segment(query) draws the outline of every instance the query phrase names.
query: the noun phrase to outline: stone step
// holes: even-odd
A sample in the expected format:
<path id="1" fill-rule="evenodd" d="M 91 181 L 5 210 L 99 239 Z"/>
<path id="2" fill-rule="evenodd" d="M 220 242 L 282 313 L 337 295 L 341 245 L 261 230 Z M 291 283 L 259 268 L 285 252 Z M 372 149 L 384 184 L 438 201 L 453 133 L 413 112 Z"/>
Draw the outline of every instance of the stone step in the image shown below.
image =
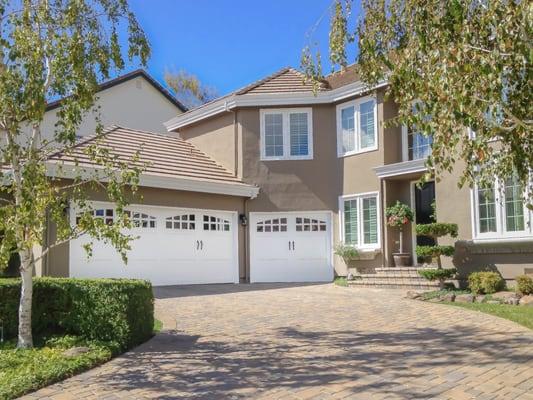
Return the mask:
<path id="1" fill-rule="evenodd" d="M 365 274 L 355 275 L 354 278 L 357 279 L 370 279 L 368 280 L 377 279 L 388 280 L 392 279 L 407 280 L 423 280 L 425 281 L 426 279 L 417 274 L 416 275 L 396 274 L 388 273 L 390 274 Z"/>
<path id="2" fill-rule="evenodd" d="M 408 289 L 429 290 L 433 290 L 439 287 L 437 282 L 430 282 L 426 280 L 422 281 L 403 281 L 401 282 L 389 280 L 381 280 L 377 279 L 373 280 L 359 279 L 361 280 L 352 280 L 348 281 L 348 286 L 355 287 L 369 288 L 400 289 Z"/>

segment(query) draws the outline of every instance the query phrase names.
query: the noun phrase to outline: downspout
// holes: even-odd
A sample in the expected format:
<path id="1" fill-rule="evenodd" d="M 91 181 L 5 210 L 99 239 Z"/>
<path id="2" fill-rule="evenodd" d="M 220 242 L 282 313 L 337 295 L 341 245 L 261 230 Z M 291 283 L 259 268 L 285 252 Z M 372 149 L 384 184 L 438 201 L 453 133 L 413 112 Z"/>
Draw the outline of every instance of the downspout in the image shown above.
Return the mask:
<path id="1" fill-rule="evenodd" d="M 380 178 L 380 187 L 381 209 L 381 225 L 383 239 L 381 244 L 382 246 L 382 267 L 388 267 L 388 256 L 387 252 L 388 244 L 388 237 L 386 227 L 386 221 L 385 210 L 386 206 L 385 193 L 385 179 Z"/>
<path id="2" fill-rule="evenodd" d="M 248 204 L 249 198 L 244 198 L 243 205 L 243 212 L 247 219 L 247 223 L 244 227 L 244 235 L 243 239 L 244 253 L 244 272 L 245 270 L 244 281 L 246 283 L 250 283 L 250 273 L 249 258 L 248 241 L 249 227 Z"/>

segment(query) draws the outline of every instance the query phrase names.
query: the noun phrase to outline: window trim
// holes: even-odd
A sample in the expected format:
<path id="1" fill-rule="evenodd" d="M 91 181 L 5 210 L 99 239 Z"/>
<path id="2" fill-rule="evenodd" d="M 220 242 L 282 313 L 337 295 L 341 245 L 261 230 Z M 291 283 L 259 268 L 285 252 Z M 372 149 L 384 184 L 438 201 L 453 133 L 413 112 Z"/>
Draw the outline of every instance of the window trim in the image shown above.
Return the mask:
<path id="1" fill-rule="evenodd" d="M 379 146 L 378 115 L 377 111 L 378 107 L 377 97 L 374 95 L 370 95 L 339 104 L 336 107 L 336 119 L 337 141 L 337 154 L 338 158 L 346 157 L 351 155 L 360 154 L 377 150 Z M 374 146 L 361 149 L 360 146 L 361 139 L 360 126 L 360 105 L 368 101 L 374 101 L 374 142 Z M 354 128 L 355 142 L 356 146 L 354 151 L 343 152 L 342 146 L 343 142 L 342 137 L 342 109 L 354 106 Z"/>
<path id="2" fill-rule="evenodd" d="M 357 249 L 366 250 L 377 250 L 381 249 L 381 208 L 380 195 L 379 191 L 373 191 L 371 192 L 343 195 L 339 196 L 339 208 L 338 212 L 339 218 L 339 237 L 341 242 L 345 244 L 345 225 L 344 227 L 345 218 L 344 205 L 345 201 L 354 200 L 354 199 L 358 200 L 358 244 L 354 245 L 346 244 Z M 376 222 L 377 226 L 377 243 L 371 244 L 365 244 L 361 243 L 364 236 L 364 226 L 362 216 L 362 200 L 366 198 L 376 198 L 376 204 L 377 208 L 376 212 L 377 220 Z"/>
<path id="3" fill-rule="evenodd" d="M 312 107 L 302 107 L 300 108 L 274 108 L 260 109 L 260 161 L 293 160 L 309 160 L 313 159 L 313 124 Z M 292 156 L 290 154 L 290 119 L 289 115 L 296 113 L 307 113 L 308 135 L 308 155 Z M 266 156 L 265 127 L 265 116 L 271 114 L 282 114 L 283 151 L 283 156 Z"/>
<path id="4" fill-rule="evenodd" d="M 402 160 L 403 162 L 420 160 L 428 160 L 426 159 L 430 156 L 427 156 L 423 158 L 419 158 L 410 160 L 409 157 L 409 139 L 408 134 L 409 136 L 408 128 L 406 125 L 402 125 L 401 130 L 402 128 Z"/>
<path id="5" fill-rule="evenodd" d="M 495 191 L 495 204 L 496 232 L 491 232 L 481 233 L 479 221 L 479 201 L 478 192 L 479 188 L 477 184 L 470 190 L 471 202 L 471 212 L 472 236 L 475 241 L 503 241 L 526 240 L 533 240 L 533 212 L 526 207 L 525 203 L 523 204 L 524 212 L 524 222 L 525 230 L 512 232 L 509 232 L 503 229 L 506 228 L 505 201 L 505 196 L 504 191 L 505 187 L 505 183 L 499 180 L 495 180 L 495 186 L 493 190 Z"/>

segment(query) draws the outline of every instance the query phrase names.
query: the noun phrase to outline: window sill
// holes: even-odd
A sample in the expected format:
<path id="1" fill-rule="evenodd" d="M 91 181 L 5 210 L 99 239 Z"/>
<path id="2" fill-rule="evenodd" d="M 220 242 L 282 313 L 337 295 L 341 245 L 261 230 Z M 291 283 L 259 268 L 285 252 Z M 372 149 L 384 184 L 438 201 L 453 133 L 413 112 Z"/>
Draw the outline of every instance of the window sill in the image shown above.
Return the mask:
<path id="1" fill-rule="evenodd" d="M 533 242 L 533 235 L 528 236 L 506 237 L 501 237 L 479 238 L 475 238 L 471 241 L 475 244 L 489 244 L 493 243 L 495 244 L 516 243 L 529 242 Z"/>
<path id="2" fill-rule="evenodd" d="M 338 158 L 343 158 L 361 154 L 362 154 L 371 152 L 379 150 L 377 146 L 371 148 L 367 148 L 363 150 L 355 151 L 344 153 L 338 153 Z"/>
<path id="3" fill-rule="evenodd" d="M 260 161 L 295 161 L 308 160 L 312 160 L 314 156 L 310 155 L 310 156 L 292 157 L 269 157 L 265 158 L 261 156 Z"/>

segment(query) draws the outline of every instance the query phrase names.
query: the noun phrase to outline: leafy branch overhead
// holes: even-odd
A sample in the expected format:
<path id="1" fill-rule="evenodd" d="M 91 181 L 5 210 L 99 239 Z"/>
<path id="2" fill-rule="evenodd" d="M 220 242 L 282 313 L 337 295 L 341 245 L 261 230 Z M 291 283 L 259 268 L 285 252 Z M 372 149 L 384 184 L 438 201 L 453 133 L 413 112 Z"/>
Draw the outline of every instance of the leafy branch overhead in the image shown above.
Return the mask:
<path id="1" fill-rule="evenodd" d="M 20 255 L 21 295 L 19 314 L 19 347 L 32 347 L 31 324 L 32 280 L 35 264 L 43 258 L 54 248 L 82 235 L 112 244 L 125 259 L 132 238 L 122 233 L 122 229 L 130 225 L 123 213 L 129 199 L 136 190 L 143 167 L 135 156 L 130 160 L 117 160 L 109 150 L 100 145 L 100 140 L 104 134 L 97 118 L 98 126 L 93 145 L 87 147 L 81 156 L 76 151 L 76 132 L 84 117 L 98 112 L 95 102 L 98 83 L 125 68 L 126 64 L 135 60 L 144 65 L 151 53 L 148 41 L 135 16 L 130 10 L 126 0 L 82 0 L 72 1 L 54 0 L 16 1 L 0 0 L 0 16 L 2 23 L 0 42 L 0 128 L 6 141 L 0 148 L 1 163 L 0 230 L 3 234 L 0 244 L 0 265 L 4 266 L 14 251 Z M 116 204 L 116 218 L 109 224 L 94 217 L 89 195 L 99 191 L 103 196 Z M 57 121 L 51 131 L 41 132 L 48 101 L 62 98 L 61 107 L 55 110 Z M 45 242 L 44 233 L 48 222 L 55 224 L 57 233 L 52 243 Z M 81 214 L 79 225 L 68 219 L 68 210 L 72 206 Z M 57 156 L 59 151 L 70 158 L 68 162 L 62 162 Z M 34 248 L 41 248 L 40 253 L 34 254 Z M 121 32 L 125 32 L 123 41 L 120 37 Z M 90 242 L 87 249 L 90 254 Z"/>
<path id="2" fill-rule="evenodd" d="M 166 83 L 175 94 L 176 98 L 188 108 L 193 108 L 206 103 L 218 97 L 216 89 L 201 82 L 197 76 L 182 70 L 175 72 L 165 72 L 164 79 Z"/>
<path id="3" fill-rule="evenodd" d="M 528 205 L 533 207 L 533 183 L 529 173 L 533 169 L 532 92 L 531 44 L 533 40 L 533 23 L 531 3 L 526 1 L 513 2 L 468 0 L 439 1 L 401 0 L 362 0 L 361 15 L 352 14 L 352 0 L 338 0 L 333 4 L 330 31 L 330 59 L 333 65 L 344 67 L 353 61 L 347 58 L 349 45 L 358 51 L 357 68 L 361 79 L 371 86 L 383 80 L 388 80 L 387 97 L 399 105 L 398 116 L 387 121 L 388 125 L 407 125 L 426 136 L 433 135 L 433 149 L 427 163 L 438 180 L 455 169 L 459 174 L 458 184 L 472 186 L 475 182 L 485 187 L 492 187 L 495 177 L 503 180 L 516 174 L 525 193 L 529 194 Z M 306 47 L 302 60 L 302 66 L 310 79 L 319 80 L 322 74 L 315 58 Z M 350 21 L 356 27 L 350 30 Z"/>

